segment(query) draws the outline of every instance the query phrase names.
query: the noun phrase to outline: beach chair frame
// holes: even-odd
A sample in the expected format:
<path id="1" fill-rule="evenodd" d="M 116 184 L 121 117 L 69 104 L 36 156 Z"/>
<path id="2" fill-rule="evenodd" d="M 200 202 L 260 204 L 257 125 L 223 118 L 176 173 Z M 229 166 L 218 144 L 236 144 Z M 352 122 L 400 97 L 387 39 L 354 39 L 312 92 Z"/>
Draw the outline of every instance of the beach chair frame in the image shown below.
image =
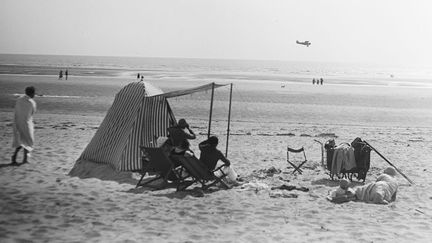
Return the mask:
<path id="1" fill-rule="evenodd" d="M 174 164 L 166 153 L 161 148 L 155 147 L 148 147 L 140 146 L 142 154 L 142 169 L 138 172 L 142 175 L 136 186 L 136 187 L 145 186 L 154 181 L 161 179 L 163 180 L 165 185 L 169 184 L 169 177 L 171 173 L 175 176 L 176 180 L 174 180 L 175 183 L 178 179 L 178 173 L 175 169 Z M 142 181 L 147 173 L 152 173 L 157 175 L 143 184 Z"/>
<path id="2" fill-rule="evenodd" d="M 172 155 L 176 160 L 180 162 L 182 168 L 186 171 L 188 175 L 181 177 L 177 187 L 177 191 L 181 191 L 184 190 L 190 186 L 195 183 L 200 183 L 203 190 L 206 190 L 211 187 L 219 183 L 226 189 L 231 188 L 222 180 L 227 176 L 222 169 L 225 166 L 220 166 L 213 170 L 209 170 L 206 165 L 194 156 Z M 215 174 L 218 170 L 221 174 L 221 176 L 216 176 Z"/>
<path id="3" fill-rule="evenodd" d="M 301 168 L 307 161 L 307 160 L 304 147 L 302 147 L 298 149 L 290 148 L 292 147 L 287 146 L 287 161 L 294 169 L 292 173 L 293 175 L 296 171 L 297 172 L 300 174 L 302 174 L 303 170 Z M 290 156 L 288 155 L 291 153 L 303 153 L 304 160 L 300 161 L 294 161 L 290 160 Z M 297 165 L 295 164 L 296 162 L 300 164 Z"/>

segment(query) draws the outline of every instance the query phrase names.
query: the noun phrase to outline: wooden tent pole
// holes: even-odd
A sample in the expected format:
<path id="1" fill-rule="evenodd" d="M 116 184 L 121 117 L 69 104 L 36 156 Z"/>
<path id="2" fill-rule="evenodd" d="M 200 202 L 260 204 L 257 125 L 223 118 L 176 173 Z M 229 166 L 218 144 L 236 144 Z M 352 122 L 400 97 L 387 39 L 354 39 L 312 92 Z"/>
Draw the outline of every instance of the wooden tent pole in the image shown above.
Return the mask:
<path id="1" fill-rule="evenodd" d="M 211 127 L 212 116 L 213 106 L 214 92 L 215 84 L 213 81 L 212 86 L 211 98 L 210 109 L 209 119 L 208 132 L 208 138 L 210 137 Z"/>
<path id="2" fill-rule="evenodd" d="M 229 138 L 230 132 L 230 123 L 231 113 L 232 97 L 232 91 L 233 85 L 231 82 L 230 86 L 230 90 L 229 107 L 228 118 L 227 133 L 226 150 L 225 158 L 226 157 L 228 157 Z"/>
<path id="3" fill-rule="evenodd" d="M 395 166 L 379 152 L 367 142 L 366 141 L 362 141 L 367 145 L 373 150 L 382 158 L 393 167 L 406 179 L 411 183 L 409 184 L 414 184 L 412 180 L 410 179 Z"/>

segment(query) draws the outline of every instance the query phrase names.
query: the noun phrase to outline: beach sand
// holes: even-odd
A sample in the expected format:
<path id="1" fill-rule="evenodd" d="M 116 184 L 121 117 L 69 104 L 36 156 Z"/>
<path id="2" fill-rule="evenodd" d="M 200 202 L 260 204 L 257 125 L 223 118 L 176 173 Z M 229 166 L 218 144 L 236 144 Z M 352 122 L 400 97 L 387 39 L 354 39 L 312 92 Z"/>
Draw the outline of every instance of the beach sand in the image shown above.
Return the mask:
<path id="1" fill-rule="evenodd" d="M 288 84 L 283 90 L 277 82 L 258 86 L 252 82 L 235 83 L 233 118 L 229 143 L 229 157 L 238 172 L 249 184 L 226 190 L 212 190 L 203 194 L 197 190 L 177 192 L 172 188 L 156 191 L 145 188 L 136 189 L 134 184 L 94 179 L 81 179 L 67 175 L 99 126 L 117 91 L 129 81 L 114 79 L 104 82 L 94 78 L 78 78 L 60 94 L 55 77 L 1 76 L 2 91 L 0 113 L 0 165 L 9 164 L 12 148 L 13 98 L 10 94 L 19 93 L 30 82 L 47 96 L 36 98 L 39 110 L 35 117 L 35 148 L 29 163 L 18 167 L 0 167 L 0 242 L 430 242 L 432 235 L 432 128 L 432 91 L 412 88 L 331 85 L 318 87 L 302 84 Z M 325 199 L 329 192 L 337 188 L 339 182 L 330 180 L 326 170 L 321 167 L 321 149 L 314 139 L 324 142 L 333 137 L 337 143 L 350 142 L 359 136 L 369 142 L 416 183 L 411 186 L 400 174 L 396 177 L 400 185 L 397 200 L 389 205 L 378 205 L 355 202 L 335 204 Z M 192 143 L 192 147 L 196 152 L 198 142 L 204 139 L 207 131 L 208 102 L 197 102 L 205 97 L 199 95 L 170 100 L 177 118 L 186 117 L 194 130 L 200 135 Z M 302 175 L 293 174 L 286 161 L 286 145 L 293 147 L 305 147 L 308 160 Z M 215 101 L 216 109 L 213 133 L 220 134 L 220 150 L 225 151 L 226 118 L 225 97 Z M 372 151 L 371 166 L 365 183 L 373 181 L 389 165 Z M 160 81 L 155 84 L 166 90 L 197 85 L 194 83 L 176 83 L 169 81 Z M 273 190 L 269 189 L 283 184 L 309 188 L 309 192 Z M 271 175 L 259 172 L 271 168 L 281 169 L 281 173 Z M 351 187 L 363 184 L 354 180 Z M 79 96 L 82 98 L 64 97 L 50 97 L 56 96 Z"/>

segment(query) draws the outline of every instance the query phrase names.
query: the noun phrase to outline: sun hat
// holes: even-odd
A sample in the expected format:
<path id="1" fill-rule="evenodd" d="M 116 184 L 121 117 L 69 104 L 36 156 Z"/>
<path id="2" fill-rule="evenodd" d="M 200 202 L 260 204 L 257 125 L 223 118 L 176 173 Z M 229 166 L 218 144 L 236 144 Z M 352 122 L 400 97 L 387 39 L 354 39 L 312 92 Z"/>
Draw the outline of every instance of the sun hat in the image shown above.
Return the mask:
<path id="1" fill-rule="evenodd" d="M 344 189 L 348 188 L 349 183 L 348 180 L 344 179 L 343 178 L 340 182 L 340 187 Z"/>
<path id="2" fill-rule="evenodd" d="M 396 171 L 393 167 L 389 167 L 384 170 L 384 174 L 391 175 L 389 176 L 394 176 L 396 175 Z"/>

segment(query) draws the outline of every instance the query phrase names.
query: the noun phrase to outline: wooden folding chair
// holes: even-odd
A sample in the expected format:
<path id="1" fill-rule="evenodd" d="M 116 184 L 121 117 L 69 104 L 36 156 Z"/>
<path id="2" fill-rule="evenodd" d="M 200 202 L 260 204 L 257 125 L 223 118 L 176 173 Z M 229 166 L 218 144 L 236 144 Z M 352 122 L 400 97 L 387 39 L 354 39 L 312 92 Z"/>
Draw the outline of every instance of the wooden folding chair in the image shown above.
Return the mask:
<path id="1" fill-rule="evenodd" d="M 190 156 L 172 155 L 175 160 L 179 161 L 181 165 L 187 172 L 188 176 L 182 177 L 178 185 L 177 190 L 179 191 L 184 190 L 191 185 L 197 182 L 201 184 L 203 191 L 214 185 L 219 183 L 227 189 L 230 188 L 222 179 L 226 177 L 226 174 L 222 170 L 223 165 L 219 167 L 212 171 L 207 168 L 207 166 L 194 156 Z M 219 177 L 214 174 L 217 170 L 221 172 L 221 176 Z"/>
<path id="2" fill-rule="evenodd" d="M 176 172 L 174 169 L 174 163 L 170 159 L 168 155 L 164 152 L 162 148 L 156 147 L 157 148 L 151 147 L 147 147 L 141 146 L 142 156 L 142 170 L 138 172 L 142 174 L 142 175 L 139 181 L 136 186 L 137 187 L 146 185 L 154 181 L 162 178 L 167 185 L 169 177 L 179 180 L 178 179 Z M 141 183 L 146 173 L 152 173 L 157 175 L 144 183 Z"/>
<path id="3" fill-rule="evenodd" d="M 293 174 L 297 171 L 300 173 L 298 174 L 302 174 L 303 170 L 302 172 L 301 166 L 303 166 L 307 161 L 306 155 L 305 152 L 304 147 L 303 147 L 299 149 L 295 149 L 288 147 L 287 148 L 287 161 L 294 169 Z M 297 163 L 301 163 L 298 166 L 294 164 L 294 161 L 290 160 L 289 154 L 290 152 L 293 153 L 302 153 L 303 151 L 304 160 L 300 161 L 296 161 Z"/>

